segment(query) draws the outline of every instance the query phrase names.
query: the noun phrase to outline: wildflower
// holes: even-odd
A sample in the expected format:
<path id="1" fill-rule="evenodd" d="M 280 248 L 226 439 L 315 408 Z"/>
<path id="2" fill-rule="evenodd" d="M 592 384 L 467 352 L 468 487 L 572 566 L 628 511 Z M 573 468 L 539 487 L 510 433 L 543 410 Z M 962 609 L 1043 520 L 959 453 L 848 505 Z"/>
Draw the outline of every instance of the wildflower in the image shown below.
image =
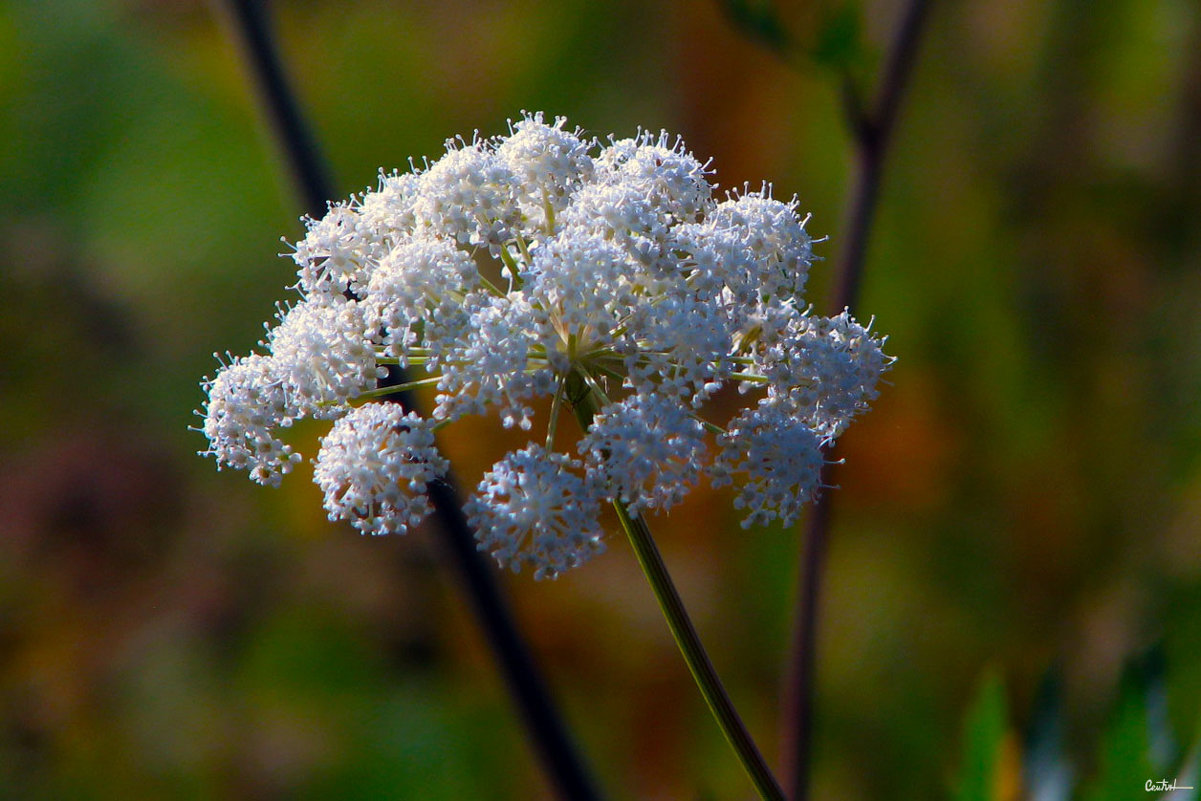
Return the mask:
<path id="1" fill-rule="evenodd" d="M 705 449 L 703 424 L 671 396 L 652 394 L 635 394 L 608 406 L 597 416 L 578 447 L 586 456 L 590 470 L 607 489 L 607 497 L 618 499 L 636 513 L 643 509 L 666 509 L 680 502 L 703 471 L 702 459 Z"/>
<path id="2" fill-rule="evenodd" d="M 276 483 L 300 457 L 278 437 L 302 416 L 335 420 L 315 462 L 330 518 L 349 520 L 365 533 L 404 532 L 430 511 L 423 487 L 448 469 L 434 445 L 433 432 L 468 415 L 496 414 L 503 425 L 547 436 L 498 460 L 465 507 L 481 544 L 503 564 L 551 578 L 601 550 L 601 502 L 620 502 L 633 514 L 670 510 L 707 474 L 718 485 L 740 479 L 735 505 L 746 511 L 744 525 L 792 521 L 817 490 L 823 450 L 875 398 L 877 380 L 890 363 L 880 339 L 845 313 L 829 319 L 811 314 L 802 302 L 814 244 L 796 202 L 774 199 L 769 186 L 716 198 L 709 165 L 693 156 L 678 138 L 647 132 L 603 144 L 540 114 L 526 114 L 501 138 L 448 141 L 445 156 L 408 173 L 380 173 L 379 185 L 311 220 L 293 252 L 300 302 L 284 310 L 262 344 L 269 353 L 233 360 L 205 384 L 204 431 L 218 465 L 247 470 L 262 483 Z M 389 403 L 376 382 L 392 364 L 406 369 L 410 388 L 432 387 L 435 403 L 428 419 Z M 712 394 L 730 384 L 749 394 L 753 404 L 723 429 L 701 417 Z M 583 424 L 573 448 L 553 449 L 569 408 Z M 544 430 L 534 425 L 549 406 Z M 712 455 L 707 431 L 717 435 Z"/>
<path id="3" fill-rule="evenodd" d="M 490 551 L 497 560 L 517 571 L 527 564 L 534 568 L 536 578 L 553 577 L 564 570 L 577 566 L 605 548 L 598 520 L 601 495 L 594 485 L 578 474 L 581 463 L 562 453 L 549 452 L 539 445 L 532 444 L 521 450 L 511 452 L 487 473 L 480 485 L 480 494 L 468 502 L 466 510 L 470 523 L 479 533 L 481 549 Z"/>
<path id="4" fill-rule="evenodd" d="M 796 415 L 795 411 L 777 397 L 768 396 L 752 409 L 745 410 L 731 424 L 728 431 L 719 437 L 719 450 L 712 472 L 714 486 L 730 483 L 733 472 L 744 472 L 748 478 L 734 500 L 735 508 L 750 510 L 742 524 L 744 528 L 768 523 L 778 517 L 785 526 L 794 523 L 804 503 L 813 498 L 820 488 L 820 473 L 823 462 L 821 435 Z"/>
<path id="5" fill-rule="evenodd" d="M 321 417 L 337 416 L 351 398 L 372 387 L 385 374 L 377 363 L 365 316 L 358 302 L 336 298 L 325 302 L 307 301 L 279 313 L 280 325 L 269 330 L 265 344 L 270 350 L 292 402 L 300 414 Z"/>
<path id="6" fill-rule="evenodd" d="M 313 477 L 325 494 L 325 506 L 331 520 L 347 519 L 364 534 L 403 533 L 421 522 L 432 510 L 425 490 L 426 484 L 446 474 L 450 464 L 436 450 L 431 423 L 395 404 L 368 404 L 353 410 L 339 419 L 322 442 Z"/>
<path id="7" fill-rule="evenodd" d="M 214 379 L 202 383 L 210 395 L 205 407 L 203 432 L 211 445 L 201 454 L 214 456 L 220 468 L 225 466 L 248 471 L 252 479 L 260 483 L 278 486 L 283 475 L 289 472 L 302 457 L 275 436 L 276 430 L 290 425 L 298 412 L 289 400 L 278 364 L 271 357 L 252 355 L 234 361 L 223 368 Z"/>

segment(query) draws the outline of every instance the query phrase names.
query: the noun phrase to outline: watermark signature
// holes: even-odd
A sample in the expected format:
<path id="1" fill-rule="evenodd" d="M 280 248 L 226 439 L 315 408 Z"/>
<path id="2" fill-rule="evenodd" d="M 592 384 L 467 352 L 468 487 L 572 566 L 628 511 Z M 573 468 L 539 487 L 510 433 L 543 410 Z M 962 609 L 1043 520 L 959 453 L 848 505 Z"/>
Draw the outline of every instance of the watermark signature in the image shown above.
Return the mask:
<path id="1" fill-rule="evenodd" d="M 1154 780 L 1148 779 L 1145 783 L 1145 790 L 1148 792 L 1161 792 L 1183 790 L 1191 790 L 1195 787 L 1183 785 L 1178 785 L 1176 779 L 1169 780 L 1165 779 L 1159 780 Z"/>

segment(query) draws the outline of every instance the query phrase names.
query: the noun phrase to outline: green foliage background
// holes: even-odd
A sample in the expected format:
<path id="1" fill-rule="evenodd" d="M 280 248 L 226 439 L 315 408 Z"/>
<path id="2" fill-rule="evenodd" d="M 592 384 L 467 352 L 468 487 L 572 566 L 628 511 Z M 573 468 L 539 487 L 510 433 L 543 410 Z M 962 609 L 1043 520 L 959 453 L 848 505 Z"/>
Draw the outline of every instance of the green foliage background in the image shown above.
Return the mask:
<path id="1" fill-rule="evenodd" d="M 279 236 L 298 237 L 300 207 L 255 107 L 250 83 L 211 6 L 192 0 L 7 0 L 0 11 L 0 396 L 0 797 L 25 799 L 550 798 L 430 531 L 373 541 L 326 522 L 303 470 L 279 490 L 261 489 L 194 456 L 204 440 L 188 429 L 215 351 L 249 352 L 292 276 Z M 1080 780 L 1153 763 L 1120 751 L 1131 713 L 1120 677 L 1127 657 L 1162 642 L 1166 720 L 1187 750 L 1201 710 L 1201 25 L 1201 10 L 1186 0 L 968 2 L 936 3 L 888 168 L 858 315 L 875 318 L 898 362 L 876 407 L 846 435 L 821 635 L 816 797 L 823 799 L 1017 798 L 1020 742 L 1039 716 L 1038 688 L 1049 668 L 1058 668 L 1063 749 Z M 779 3 L 782 31 L 815 56 L 798 70 L 739 32 L 715 1 L 276 2 L 281 44 L 344 195 L 374 184 L 377 169 L 438 153 L 446 136 L 500 133 L 523 108 L 563 115 L 592 132 L 631 135 L 638 125 L 680 133 L 726 187 L 771 180 L 780 196 L 798 195 L 823 243 L 810 298 L 820 307 L 837 253 L 852 160 L 834 73 L 842 64 L 868 86 L 899 11 L 896 1 Z M 626 544 L 614 535 L 608 554 L 552 583 L 507 576 L 506 588 L 610 798 L 746 797 L 749 787 L 694 690 Z M 653 528 L 729 688 L 768 755 L 775 755 L 778 694 L 797 576 L 797 532 L 739 529 L 728 494 L 703 491 Z M 487 419 L 447 430 L 446 449 L 469 482 L 514 442 Z M 1144 796 L 1142 774 L 1123 776 L 1131 792 L 1090 797 Z M 320 426 L 296 432 L 311 456 Z"/>

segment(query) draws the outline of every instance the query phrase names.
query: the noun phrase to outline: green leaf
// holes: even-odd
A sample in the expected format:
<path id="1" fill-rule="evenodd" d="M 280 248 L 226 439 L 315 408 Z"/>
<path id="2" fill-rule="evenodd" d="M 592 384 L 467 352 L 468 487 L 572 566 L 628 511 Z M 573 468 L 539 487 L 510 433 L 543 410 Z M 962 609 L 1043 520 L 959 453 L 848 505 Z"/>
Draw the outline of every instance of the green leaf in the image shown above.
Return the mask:
<path id="1" fill-rule="evenodd" d="M 995 671 L 990 670 L 985 673 L 979 690 L 966 718 L 963 739 L 963 753 L 958 786 L 955 796 L 956 801 L 994 801 L 997 795 L 1007 730 L 1006 700 L 1002 681 Z"/>
<path id="2" fill-rule="evenodd" d="M 842 4 L 822 14 L 823 18 L 818 27 L 813 53 L 813 57 L 816 63 L 824 67 L 850 70 L 860 58 L 862 38 L 862 27 L 859 6 L 852 4 Z"/>
<path id="3" fill-rule="evenodd" d="M 1123 672 L 1116 703 L 1108 726 L 1101 740 L 1097 779 L 1084 797 L 1085 801 L 1124 801 L 1145 792 L 1145 781 L 1152 779 L 1171 778 L 1160 775 L 1163 769 L 1152 762 L 1152 729 L 1155 716 L 1150 712 L 1156 704 L 1152 700 L 1158 692 L 1162 692 L 1162 658 L 1157 659 L 1153 650 L 1145 657 L 1130 660 Z"/>

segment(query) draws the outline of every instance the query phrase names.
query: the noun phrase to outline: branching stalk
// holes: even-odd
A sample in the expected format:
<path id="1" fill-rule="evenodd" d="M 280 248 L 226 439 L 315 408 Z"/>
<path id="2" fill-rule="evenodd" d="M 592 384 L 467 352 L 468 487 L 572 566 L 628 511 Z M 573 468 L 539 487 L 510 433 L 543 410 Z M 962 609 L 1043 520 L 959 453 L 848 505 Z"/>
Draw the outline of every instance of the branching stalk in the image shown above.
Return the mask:
<path id="1" fill-rule="evenodd" d="M 882 182 L 884 161 L 892 140 L 902 95 L 915 64 L 918 46 L 931 3 L 926 0 L 909 0 L 883 68 L 875 104 L 868 109 L 849 79 L 844 80 L 844 113 L 854 144 L 856 178 L 848 204 L 846 242 L 836 273 L 830 308 L 835 314 L 856 304 L 868 243 Z M 807 801 L 809 793 L 817 661 L 815 654 L 822 578 L 828 544 L 832 498 L 831 493 L 821 492 L 806 522 L 790 664 L 784 685 L 782 704 L 781 746 L 791 801 Z M 838 460 L 830 459 L 822 469 L 821 485 L 832 485 L 832 469 Z"/>

